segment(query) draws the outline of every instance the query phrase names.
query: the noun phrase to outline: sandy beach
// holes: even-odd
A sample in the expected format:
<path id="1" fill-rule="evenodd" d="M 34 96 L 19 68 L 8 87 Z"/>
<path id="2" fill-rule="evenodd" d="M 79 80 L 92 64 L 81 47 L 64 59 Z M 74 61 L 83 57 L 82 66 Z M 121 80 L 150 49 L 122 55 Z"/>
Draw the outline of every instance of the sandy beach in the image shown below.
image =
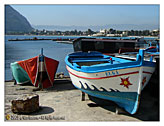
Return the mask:
<path id="1" fill-rule="evenodd" d="M 131 115 L 121 110 L 114 102 L 110 101 L 106 101 L 98 99 L 96 99 L 96 102 L 93 102 L 94 98 L 93 97 L 91 101 L 87 95 L 85 95 L 85 101 L 82 101 L 82 95 L 81 91 L 76 89 L 72 84 L 69 78 L 65 78 L 63 79 L 56 79 L 54 83 L 54 86 L 48 89 L 44 89 L 43 91 L 34 91 L 35 87 L 29 84 L 23 85 L 14 85 L 14 81 L 9 81 L 5 82 L 5 121 L 59 121 L 66 122 L 70 121 L 73 122 L 77 122 L 86 121 L 84 122 L 93 121 L 106 121 L 104 122 L 113 121 L 159 121 L 159 99 L 156 97 L 151 95 L 151 90 L 149 90 L 149 86 L 143 90 L 140 104 L 139 109 L 135 115 Z M 11 110 L 11 101 L 15 99 L 20 95 L 24 94 L 28 94 L 30 93 L 34 93 L 39 95 L 39 100 L 40 110 L 36 112 L 29 114 L 14 114 Z"/>

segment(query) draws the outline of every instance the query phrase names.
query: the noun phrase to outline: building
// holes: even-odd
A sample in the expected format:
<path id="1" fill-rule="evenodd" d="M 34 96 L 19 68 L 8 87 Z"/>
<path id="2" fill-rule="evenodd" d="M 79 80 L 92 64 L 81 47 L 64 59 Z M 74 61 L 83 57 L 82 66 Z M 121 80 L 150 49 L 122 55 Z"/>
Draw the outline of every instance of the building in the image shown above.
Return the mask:
<path id="1" fill-rule="evenodd" d="M 152 30 L 151 33 L 152 36 L 159 36 L 159 32 L 160 34 L 159 29 L 154 29 L 156 30 Z"/>

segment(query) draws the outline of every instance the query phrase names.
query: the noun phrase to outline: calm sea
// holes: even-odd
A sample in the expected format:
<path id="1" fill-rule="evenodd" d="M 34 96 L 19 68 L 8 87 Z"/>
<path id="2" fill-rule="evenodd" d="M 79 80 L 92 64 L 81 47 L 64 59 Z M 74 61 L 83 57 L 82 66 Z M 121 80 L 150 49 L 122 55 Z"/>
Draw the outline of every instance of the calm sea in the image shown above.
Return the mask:
<path id="1" fill-rule="evenodd" d="M 36 56 L 40 54 L 40 51 L 42 47 L 43 49 L 44 55 L 50 58 L 52 58 L 59 61 L 59 66 L 57 72 L 64 72 L 65 75 L 68 75 L 68 73 L 66 69 L 64 60 L 67 54 L 73 52 L 73 45 L 71 44 L 58 43 L 54 41 L 49 40 L 39 41 L 8 41 L 8 39 L 16 39 L 35 38 L 33 37 L 42 38 L 48 38 L 52 39 L 59 38 L 76 38 L 78 37 L 68 36 L 70 37 L 62 36 L 63 37 L 59 36 L 5 36 L 5 80 L 11 80 L 12 78 L 12 73 L 10 67 L 10 63 L 17 61 L 18 61 L 31 58 Z"/>
<path id="2" fill-rule="evenodd" d="M 66 44 L 58 43 L 54 41 L 50 40 L 36 41 L 8 41 L 8 39 L 16 39 L 16 38 L 20 39 L 27 38 L 31 38 L 36 37 L 34 36 L 5 36 L 5 80 L 11 80 L 12 78 L 12 73 L 10 67 L 10 63 L 17 61 L 18 61 L 31 58 L 36 56 L 40 54 L 40 51 L 42 47 L 43 49 L 44 55 L 50 58 L 52 58 L 59 61 L 59 66 L 57 72 L 64 72 L 65 75 L 68 75 L 68 73 L 66 69 L 64 60 L 67 54 L 73 52 L 73 48 L 72 44 Z M 36 36 L 38 38 L 60 38 L 62 37 L 54 36 Z"/>

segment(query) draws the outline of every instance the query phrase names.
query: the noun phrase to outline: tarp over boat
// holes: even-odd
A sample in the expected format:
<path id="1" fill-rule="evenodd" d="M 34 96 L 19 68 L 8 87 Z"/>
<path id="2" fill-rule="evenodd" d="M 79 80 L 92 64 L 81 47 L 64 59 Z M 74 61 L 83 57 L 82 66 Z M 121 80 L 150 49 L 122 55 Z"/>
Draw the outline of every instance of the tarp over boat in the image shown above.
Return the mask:
<path id="1" fill-rule="evenodd" d="M 55 75 L 58 67 L 59 61 L 46 57 L 42 55 L 25 60 L 16 62 L 13 64 L 12 62 L 11 66 L 12 72 L 14 77 L 18 84 L 19 83 L 23 83 L 23 81 L 28 80 L 36 87 L 38 87 L 40 82 L 42 84 L 42 88 L 47 88 L 53 86 L 54 78 Z M 27 76 L 28 74 L 28 78 Z"/>

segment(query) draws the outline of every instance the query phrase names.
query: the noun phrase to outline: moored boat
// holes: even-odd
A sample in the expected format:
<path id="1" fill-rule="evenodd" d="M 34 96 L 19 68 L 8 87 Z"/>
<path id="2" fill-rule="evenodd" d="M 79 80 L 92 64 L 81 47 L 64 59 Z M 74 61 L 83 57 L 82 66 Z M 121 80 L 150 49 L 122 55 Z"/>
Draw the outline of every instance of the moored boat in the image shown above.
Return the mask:
<path id="1" fill-rule="evenodd" d="M 22 84 L 27 82 L 31 82 L 35 87 L 46 88 L 53 86 L 54 78 L 58 67 L 59 61 L 49 58 L 43 55 L 43 49 L 41 52 L 41 55 L 25 60 L 19 61 L 17 61 L 13 63 L 10 64 L 13 76 L 16 81 L 17 84 Z"/>
<path id="2" fill-rule="evenodd" d="M 104 55 L 102 53 L 96 52 L 77 52 L 70 54 L 65 58 L 66 66 L 73 84 L 75 87 L 88 94 L 99 98 L 110 100 L 115 102 L 121 107 L 131 114 L 135 114 L 137 111 L 139 105 L 141 92 L 148 83 L 155 69 L 155 64 L 152 60 L 152 56 L 149 61 L 145 61 L 144 58 L 144 54 L 148 51 L 140 49 L 136 59 L 135 61 L 126 59 L 123 59 L 115 57 Z"/>
<path id="3" fill-rule="evenodd" d="M 122 48 L 126 49 L 126 51 L 128 50 L 132 51 L 136 50 L 136 48 L 140 47 L 140 48 L 145 46 L 145 44 L 147 44 L 145 40 L 141 40 L 136 38 L 137 39 L 114 39 L 100 38 L 102 39 L 98 38 L 81 38 L 83 37 L 76 39 L 73 41 L 73 44 L 74 52 L 83 51 L 81 52 L 96 51 L 103 53 L 107 53 L 105 54 L 110 53 L 108 54 L 114 53 L 118 53 L 120 48 Z"/>

